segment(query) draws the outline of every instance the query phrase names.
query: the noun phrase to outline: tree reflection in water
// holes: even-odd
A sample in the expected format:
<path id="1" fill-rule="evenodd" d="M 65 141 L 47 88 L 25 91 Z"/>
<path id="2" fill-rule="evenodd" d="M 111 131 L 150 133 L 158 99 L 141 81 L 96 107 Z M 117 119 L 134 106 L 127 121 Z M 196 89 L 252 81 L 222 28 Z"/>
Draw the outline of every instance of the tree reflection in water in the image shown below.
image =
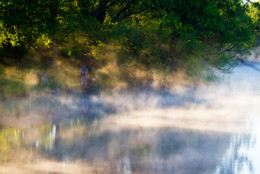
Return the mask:
<path id="1" fill-rule="evenodd" d="M 231 141 L 230 146 L 227 150 L 226 154 L 218 165 L 215 174 L 251 174 L 255 173 L 255 167 L 253 163 L 252 156 L 250 156 L 250 151 L 255 148 L 256 142 L 256 136 L 255 132 L 251 132 L 252 130 L 248 133 L 244 134 L 238 134 L 233 136 Z"/>
<path id="2" fill-rule="evenodd" d="M 6 132 L 1 142 L 5 142 L 9 148 L 9 151 L 4 151 L 6 161 L 0 162 L 0 170 L 4 169 L 1 163 L 8 167 L 9 164 L 16 167 L 20 170 L 19 165 L 21 164 L 27 173 L 33 173 L 34 170 L 42 170 L 41 173 L 48 173 L 48 171 L 64 173 L 62 166 L 66 166 L 66 170 L 74 171 L 68 167 L 73 168 L 77 166 L 81 171 L 85 171 L 84 164 L 90 166 L 93 171 L 101 168 L 102 173 L 126 174 L 145 173 L 149 173 L 153 174 L 160 173 L 170 174 L 175 172 L 180 173 L 191 173 L 195 174 L 206 173 L 212 173 L 217 162 L 224 152 L 229 143 L 226 135 L 222 135 L 182 129 L 154 129 L 126 130 L 118 132 L 102 132 L 98 123 L 85 124 L 78 124 L 76 120 L 73 124 L 69 123 L 62 123 L 58 126 L 51 124 L 41 125 L 20 130 L 14 129 L 9 130 L 5 128 L 0 131 Z M 43 166 L 48 165 L 52 166 L 45 170 Z M 51 164 L 59 166 L 61 168 L 56 168 Z M 10 167 L 7 171 L 12 172 Z M 16 137 L 17 131 L 20 132 Z M 0 148 L 2 150 L 4 146 Z"/>
<path id="3" fill-rule="evenodd" d="M 259 133 L 240 131 L 247 116 L 253 113 L 260 113 L 259 106 L 259 91 L 254 89 L 259 89 L 258 83 L 244 92 L 238 89 L 241 85 L 234 83 L 234 87 L 223 91 L 218 86 L 212 89 L 202 86 L 196 94 L 193 88 L 188 88 L 187 93 L 181 94 L 175 92 L 150 91 L 134 95 L 132 94 L 109 96 L 105 95 L 81 98 L 75 96 L 43 97 L 38 97 L 0 102 L 1 111 L 0 116 L 0 173 L 46 173 L 65 174 L 79 173 L 126 174 L 208 174 L 212 173 L 219 174 L 225 174 L 260 173 L 255 159 L 250 154 L 253 148 L 259 146 Z M 248 76 L 247 69 L 241 71 L 233 81 L 241 81 L 241 73 L 246 75 L 244 84 L 250 85 L 249 76 L 255 83 L 257 75 Z M 252 127 L 256 128 L 259 124 L 255 123 Z M 198 97 L 203 93 L 205 97 Z"/>

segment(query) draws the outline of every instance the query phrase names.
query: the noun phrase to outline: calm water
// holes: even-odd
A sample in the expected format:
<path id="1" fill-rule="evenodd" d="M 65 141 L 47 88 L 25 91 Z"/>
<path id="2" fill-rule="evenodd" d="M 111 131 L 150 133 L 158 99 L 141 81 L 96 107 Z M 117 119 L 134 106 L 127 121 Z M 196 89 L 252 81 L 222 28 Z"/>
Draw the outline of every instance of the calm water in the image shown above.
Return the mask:
<path id="1" fill-rule="evenodd" d="M 260 173 L 260 111 L 259 107 L 260 101 L 260 72 L 253 68 L 242 65 L 235 69 L 233 73 L 226 76 L 222 83 L 197 88 L 187 87 L 176 87 L 171 91 L 150 90 L 131 93 L 123 92 L 115 94 L 102 94 L 90 96 L 50 96 L 46 95 L 8 100 L 0 102 L 0 173 L 18 173 L 63 174 L 78 173 L 131 174 L 174 174 L 245 174 Z M 260 67 L 259 63 L 255 63 L 256 68 Z"/>

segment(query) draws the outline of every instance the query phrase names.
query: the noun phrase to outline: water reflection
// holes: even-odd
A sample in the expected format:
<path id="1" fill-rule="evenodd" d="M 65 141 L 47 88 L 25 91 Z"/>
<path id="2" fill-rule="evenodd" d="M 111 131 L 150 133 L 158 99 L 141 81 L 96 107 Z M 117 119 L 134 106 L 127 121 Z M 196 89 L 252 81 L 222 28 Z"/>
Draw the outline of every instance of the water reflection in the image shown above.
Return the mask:
<path id="1" fill-rule="evenodd" d="M 260 148 L 259 140 L 260 136 L 259 131 L 259 119 L 254 119 L 250 124 L 251 126 L 247 134 L 241 134 L 235 135 L 233 136 L 229 147 L 225 155 L 218 165 L 215 174 L 229 174 L 233 173 L 240 174 L 246 174 L 259 173 L 259 168 L 260 160 L 259 156 Z"/>
<path id="2" fill-rule="evenodd" d="M 64 163 L 76 162 L 77 161 L 89 164 L 95 168 L 104 168 L 107 170 L 103 173 L 122 173 L 126 174 L 135 173 L 199 173 L 212 173 L 218 159 L 224 154 L 224 150 L 228 145 L 229 141 L 226 135 L 199 132 L 182 129 L 171 129 L 127 130 L 120 132 L 104 132 L 100 131 L 100 124 L 96 123 L 90 124 L 70 124 L 62 123 L 63 127 L 56 130 L 56 125 L 41 125 L 41 126 L 23 130 L 25 132 L 24 137 L 20 133 L 17 138 L 20 145 L 18 151 L 25 149 L 31 149 L 33 154 L 31 158 L 36 158 L 55 159 Z M 32 137 L 27 132 L 33 129 L 36 132 L 41 132 L 34 137 L 37 145 L 31 146 Z M 11 148 L 14 148 L 14 141 L 9 135 L 4 138 Z M 13 149 L 8 153 L 6 153 L 6 163 L 14 161 L 12 154 Z M 188 162 L 189 167 L 186 166 Z M 3 129 L 1 131 L 7 131 Z"/>
<path id="3" fill-rule="evenodd" d="M 122 173 L 126 174 L 143 173 L 170 173 L 191 173 L 195 174 L 208 173 L 222 174 L 237 173 L 256 173 L 254 159 L 249 155 L 251 150 L 257 145 L 257 141 L 256 134 L 250 132 L 252 128 L 256 128 L 256 124 L 250 126 L 251 128 L 242 132 L 241 134 L 236 134 L 232 132 L 217 132 L 209 130 L 201 130 L 173 127 L 158 128 L 154 127 L 126 128 L 123 129 L 114 124 L 112 125 L 113 129 L 105 128 L 108 122 L 101 119 L 89 120 L 84 117 L 64 121 L 58 124 L 54 123 L 50 123 L 20 128 L 0 128 L 0 157 L 1 155 L 0 171 L 4 171 L 13 172 L 7 166 L 12 164 L 16 166 L 19 172 L 21 166 L 28 165 L 25 170 L 25 173 L 33 173 L 39 170 L 43 173 L 71 173 L 66 170 L 76 173 L 66 167 L 70 166 L 72 168 L 76 167 L 80 169 L 77 173 L 85 173 L 81 171 L 89 173 L 96 171 L 103 173 Z M 119 131 L 114 131 L 114 127 L 118 127 Z M 54 164 L 61 167 L 59 169 L 55 168 Z M 51 167 L 45 169 L 46 165 Z M 40 169 L 36 166 L 43 166 Z M 83 167 L 88 165 L 87 169 Z"/>
<path id="4" fill-rule="evenodd" d="M 8 154 L 11 153 L 13 148 L 19 148 L 21 145 L 21 131 L 18 129 L 10 128 L 6 128 L 4 129 L 0 129 L 0 161 L 7 161 L 8 157 Z"/>
<path id="5" fill-rule="evenodd" d="M 231 86 L 214 86 L 210 88 L 206 86 L 197 89 L 186 87 L 172 91 L 164 91 L 153 89 L 149 91 L 140 91 L 136 93 L 121 93 L 113 95 L 101 94 L 97 96 L 44 96 L 5 101 L 0 101 L 0 155 L 0 173 L 50 173 L 54 174 L 89 173 L 116 174 L 170 174 L 174 173 L 181 174 L 226 174 L 259 173 L 260 159 L 256 154 L 260 154 L 259 120 L 258 116 L 260 112 L 258 108 L 260 102 L 259 93 L 259 84 L 247 85 L 257 80 L 257 74 L 252 74 L 249 79 L 244 77 L 251 71 L 242 67 L 229 79 Z M 238 81 L 246 86 L 247 90 L 241 91 L 238 86 Z"/>
<path id="6" fill-rule="evenodd" d="M 248 156 L 248 152 L 249 148 L 252 148 L 252 144 L 250 135 L 237 135 L 232 138 L 232 141 L 229 148 L 228 147 L 227 153 L 220 164 L 220 165 L 217 166 L 216 174 L 229 174 L 233 173 L 240 174 L 251 173 L 255 173 L 254 168 L 252 164 L 252 160 Z"/>

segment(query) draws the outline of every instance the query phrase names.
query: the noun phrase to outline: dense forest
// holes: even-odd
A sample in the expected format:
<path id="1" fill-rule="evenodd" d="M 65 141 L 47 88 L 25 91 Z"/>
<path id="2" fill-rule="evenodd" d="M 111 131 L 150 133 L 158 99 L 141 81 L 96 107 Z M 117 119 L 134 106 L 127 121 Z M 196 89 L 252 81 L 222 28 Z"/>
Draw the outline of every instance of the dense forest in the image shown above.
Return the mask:
<path id="1" fill-rule="evenodd" d="M 249 50 L 256 45 L 259 39 L 260 23 L 259 2 L 254 2 L 238 0 L 22 0 L 0 0 L 0 54 L 2 58 L 10 58 L 23 59 L 26 50 L 44 48 L 48 48 L 53 56 L 61 56 L 67 59 L 77 59 L 84 56 L 98 61 L 101 53 L 97 50 L 104 50 L 106 46 L 110 46 L 116 55 L 118 65 L 141 65 L 150 69 L 168 72 L 174 72 L 180 69 L 186 69 L 192 75 L 198 75 L 204 70 L 210 67 L 221 72 L 228 72 L 237 64 L 237 59 L 243 59 L 249 54 Z"/>

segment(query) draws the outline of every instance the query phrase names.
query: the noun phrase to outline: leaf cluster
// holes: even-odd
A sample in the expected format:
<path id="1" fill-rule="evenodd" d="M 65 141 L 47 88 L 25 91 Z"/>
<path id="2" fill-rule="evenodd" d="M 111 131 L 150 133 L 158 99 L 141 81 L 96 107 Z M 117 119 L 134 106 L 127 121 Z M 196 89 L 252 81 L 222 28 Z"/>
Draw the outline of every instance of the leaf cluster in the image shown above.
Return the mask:
<path id="1" fill-rule="evenodd" d="M 236 58 L 243 58 L 254 43 L 255 34 L 259 29 L 259 3 L 249 5 L 240 0 L 123 0 L 26 0 L 22 1 L 18 0 L 0 0 L 0 44 L 3 46 L 7 44 L 15 46 L 20 45 L 28 47 L 36 47 L 42 45 L 47 46 L 58 45 L 62 52 L 68 55 L 80 56 L 86 54 L 91 48 L 106 44 L 113 43 L 122 46 L 122 51 L 130 55 L 135 61 L 150 67 L 156 66 L 173 70 L 181 66 L 189 66 L 191 59 L 195 59 L 203 67 L 206 63 L 222 71 L 226 71 L 235 66 Z M 121 59 L 120 62 L 127 62 L 128 58 Z"/>

